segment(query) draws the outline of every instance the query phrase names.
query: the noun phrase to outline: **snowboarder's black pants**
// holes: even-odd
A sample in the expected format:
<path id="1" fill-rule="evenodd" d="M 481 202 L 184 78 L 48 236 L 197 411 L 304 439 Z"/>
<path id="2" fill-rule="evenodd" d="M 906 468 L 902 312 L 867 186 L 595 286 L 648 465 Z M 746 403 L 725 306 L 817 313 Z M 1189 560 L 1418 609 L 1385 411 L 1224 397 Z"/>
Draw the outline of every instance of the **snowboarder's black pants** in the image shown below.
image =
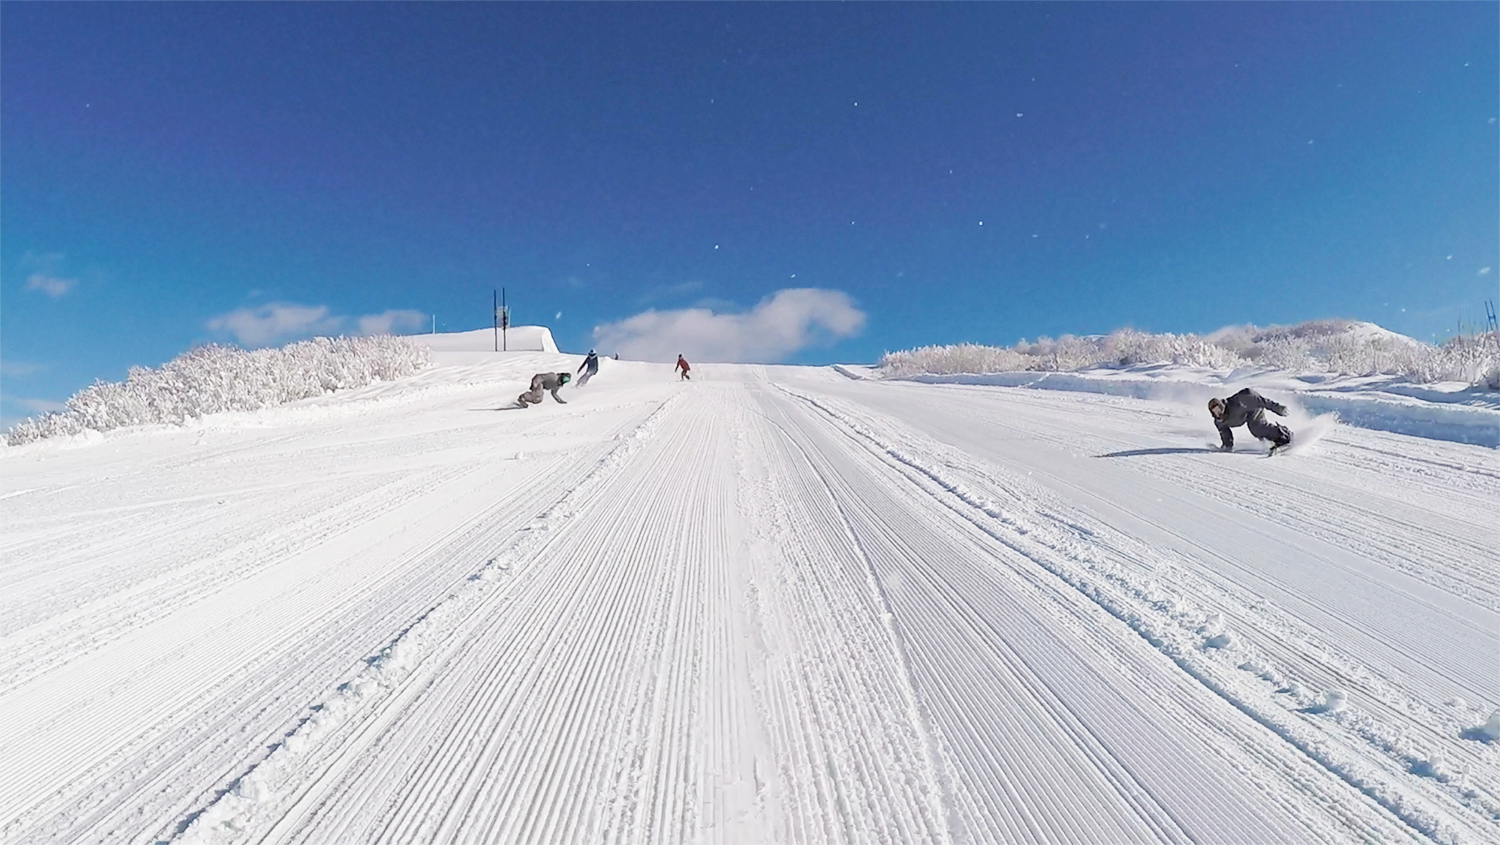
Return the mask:
<path id="1" fill-rule="evenodd" d="M 1260 439 L 1271 440 L 1278 447 L 1291 441 L 1291 432 L 1287 427 L 1278 423 L 1272 423 L 1261 413 L 1257 412 L 1247 420 L 1247 426 L 1251 435 Z"/>

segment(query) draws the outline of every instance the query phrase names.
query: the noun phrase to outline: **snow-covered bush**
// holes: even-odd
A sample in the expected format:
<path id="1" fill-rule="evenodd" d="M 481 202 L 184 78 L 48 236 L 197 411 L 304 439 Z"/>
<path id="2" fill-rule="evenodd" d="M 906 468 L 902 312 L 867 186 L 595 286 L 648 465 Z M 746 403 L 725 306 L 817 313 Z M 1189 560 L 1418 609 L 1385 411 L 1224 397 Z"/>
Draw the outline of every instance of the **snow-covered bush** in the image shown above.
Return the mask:
<path id="1" fill-rule="evenodd" d="M 1109 359 L 1123 367 L 1141 364 L 1169 363 L 1181 365 L 1222 368 L 1234 367 L 1241 363 L 1241 357 L 1229 349 L 1209 343 L 1196 335 L 1148 334 L 1129 329 L 1121 329 L 1105 338 L 1104 349 Z"/>
<path id="2" fill-rule="evenodd" d="M 1327 337 L 1322 343 L 1321 368 L 1331 372 L 1359 375 L 1406 375 L 1419 371 L 1431 354 L 1431 347 L 1379 337 L 1358 337 L 1351 335 Z"/>
<path id="3" fill-rule="evenodd" d="M 1108 354 L 1103 351 L 1103 339 L 1099 337 L 1079 337 L 1066 334 L 1056 340 L 1046 337 L 1039 338 L 1034 344 L 1022 340 L 1013 349 L 1032 358 L 1032 364 L 1024 369 L 1050 371 L 1068 371 L 1096 365 Z"/>
<path id="4" fill-rule="evenodd" d="M 1500 390 L 1500 333 L 1489 332 L 1470 336 L 1457 336 L 1437 347 L 1423 360 L 1421 369 L 1422 381 L 1459 381 L 1484 386 L 1492 390 Z"/>
<path id="5" fill-rule="evenodd" d="M 1043 337 L 1033 342 L 1023 341 L 1010 348 L 993 347 L 974 344 L 924 347 L 912 350 L 885 354 L 877 364 L 887 376 L 904 376 L 922 373 L 941 374 L 1016 371 L 1068 371 L 1101 366 L 1128 366 L 1151 363 L 1167 363 L 1211 367 L 1232 367 L 1241 363 L 1239 356 L 1193 335 L 1151 334 L 1125 329 L 1104 337 L 1081 337 L 1065 335 L 1057 339 Z"/>
<path id="6" fill-rule="evenodd" d="M 28 419 L 13 427 L 5 439 L 12 446 L 52 436 L 77 434 L 86 430 L 103 431 L 124 426 L 157 423 L 179 423 L 214 412 L 255 410 L 330 392 L 408 376 L 431 363 L 427 348 L 391 335 L 362 337 L 314 338 L 277 349 L 243 350 L 236 347 L 212 344 L 195 348 L 157 368 L 131 367 L 125 382 L 97 382 L 66 400 L 65 410 Z"/>
<path id="7" fill-rule="evenodd" d="M 1250 346 L 1242 356 L 1247 360 L 1265 367 L 1295 372 L 1312 370 L 1316 368 L 1307 342 L 1299 337 L 1278 337 Z"/>
<path id="8" fill-rule="evenodd" d="M 885 354 L 878 364 L 885 376 L 1022 371 L 1070 371 L 1091 368 L 1165 363 L 1223 369 L 1249 364 L 1294 372 L 1327 372 L 1354 375 L 1393 375 L 1419 383 L 1454 381 L 1500 389 L 1500 346 L 1494 333 L 1457 337 L 1437 347 L 1395 334 L 1368 323 L 1335 319 L 1310 321 L 1292 326 L 1232 326 L 1202 337 L 1191 334 L 1150 334 L 1124 328 L 1107 336 L 1044 338 L 1007 348 L 968 344 L 928 347 Z"/>
<path id="9" fill-rule="evenodd" d="M 881 358 L 879 366 L 889 375 L 902 376 L 926 373 L 943 374 L 1009 371 L 1027 369 L 1029 359 L 1025 356 L 1008 349 L 970 344 L 960 344 L 949 346 L 930 346 L 897 353 L 887 353 Z"/>

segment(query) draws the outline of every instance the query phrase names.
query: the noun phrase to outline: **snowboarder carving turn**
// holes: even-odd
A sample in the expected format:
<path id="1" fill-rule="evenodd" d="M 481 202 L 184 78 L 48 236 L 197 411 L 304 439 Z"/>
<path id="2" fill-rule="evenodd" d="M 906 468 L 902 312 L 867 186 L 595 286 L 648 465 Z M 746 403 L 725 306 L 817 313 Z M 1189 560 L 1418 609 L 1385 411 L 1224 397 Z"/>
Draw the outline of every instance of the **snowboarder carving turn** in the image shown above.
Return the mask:
<path id="1" fill-rule="evenodd" d="M 594 349 L 591 349 L 585 359 L 578 372 L 582 374 L 577 383 L 578 388 L 584 386 L 592 377 L 598 373 L 599 367 L 599 361 Z"/>
<path id="2" fill-rule="evenodd" d="M 543 390 L 549 391 L 556 402 L 566 404 L 558 395 L 557 391 L 571 380 L 571 374 L 564 372 L 559 373 L 539 373 L 534 375 L 530 383 L 530 389 L 518 396 L 518 403 L 520 407 L 524 408 L 531 404 L 540 404 L 543 400 Z"/>
<path id="3" fill-rule="evenodd" d="M 690 366 L 683 356 L 679 354 L 674 370 L 681 370 L 680 380 L 690 380 L 691 378 L 689 374 Z"/>
<path id="4" fill-rule="evenodd" d="M 1280 416 L 1285 416 L 1287 412 L 1284 406 L 1262 396 L 1249 388 L 1245 388 L 1227 399 L 1212 398 L 1208 403 L 1208 409 L 1213 417 L 1221 437 L 1221 451 L 1231 451 L 1234 444 L 1232 429 L 1241 425 L 1247 425 L 1251 435 L 1259 439 L 1272 441 L 1271 453 L 1273 454 L 1289 445 L 1292 439 L 1292 433 L 1285 425 L 1270 422 L 1262 412 L 1269 410 Z"/>

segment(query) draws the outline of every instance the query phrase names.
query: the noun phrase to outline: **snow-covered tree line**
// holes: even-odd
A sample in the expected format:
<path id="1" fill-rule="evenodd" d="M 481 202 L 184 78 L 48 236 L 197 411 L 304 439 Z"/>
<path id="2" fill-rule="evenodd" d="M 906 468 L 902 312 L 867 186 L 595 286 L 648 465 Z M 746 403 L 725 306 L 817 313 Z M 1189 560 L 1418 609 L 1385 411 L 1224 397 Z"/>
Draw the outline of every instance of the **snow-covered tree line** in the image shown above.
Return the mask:
<path id="1" fill-rule="evenodd" d="M 73 435 L 87 430 L 104 431 L 123 426 L 157 423 L 179 423 L 207 414 L 224 411 L 249 411 L 413 374 L 431 363 L 429 350 L 404 338 L 388 336 L 315 338 L 281 347 L 247 351 L 231 346 L 213 344 L 197 347 L 156 368 L 132 367 L 124 382 L 97 382 L 66 400 L 65 410 L 30 418 L 14 426 L 6 435 L 7 444 L 16 445 L 58 435 Z"/>
<path id="2" fill-rule="evenodd" d="M 878 365 L 886 376 L 1027 371 L 1059 371 L 1164 363 L 1221 369 L 1243 366 L 1259 366 L 1297 372 L 1319 372 L 1355 375 L 1395 375 L 1419 383 L 1457 381 L 1500 390 L 1500 339 L 1491 334 L 1458 336 L 1436 347 L 1346 320 L 1319 320 L 1286 327 L 1230 327 L 1208 335 L 1148 334 L 1125 328 L 1105 336 L 1046 338 L 1005 347 L 964 344 L 926 347 L 884 354 Z"/>

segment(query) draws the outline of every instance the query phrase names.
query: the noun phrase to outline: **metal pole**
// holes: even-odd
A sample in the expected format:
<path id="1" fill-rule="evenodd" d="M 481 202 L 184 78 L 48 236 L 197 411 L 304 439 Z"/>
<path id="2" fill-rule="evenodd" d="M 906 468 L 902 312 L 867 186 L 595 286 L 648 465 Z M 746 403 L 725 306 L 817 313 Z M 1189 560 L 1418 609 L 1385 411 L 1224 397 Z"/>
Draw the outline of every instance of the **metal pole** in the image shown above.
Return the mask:
<path id="1" fill-rule="evenodd" d="M 502 348 L 508 352 L 508 340 L 506 336 L 509 321 L 508 316 L 508 309 L 505 298 L 505 287 L 501 288 L 501 304 L 504 326 L 502 332 Z"/>
<path id="2" fill-rule="evenodd" d="M 495 329 L 495 351 L 499 351 L 498 327 L 499 317 L 498 309 L 495 303 L 495 292 L 492 288 L 492 323 Z"/>

